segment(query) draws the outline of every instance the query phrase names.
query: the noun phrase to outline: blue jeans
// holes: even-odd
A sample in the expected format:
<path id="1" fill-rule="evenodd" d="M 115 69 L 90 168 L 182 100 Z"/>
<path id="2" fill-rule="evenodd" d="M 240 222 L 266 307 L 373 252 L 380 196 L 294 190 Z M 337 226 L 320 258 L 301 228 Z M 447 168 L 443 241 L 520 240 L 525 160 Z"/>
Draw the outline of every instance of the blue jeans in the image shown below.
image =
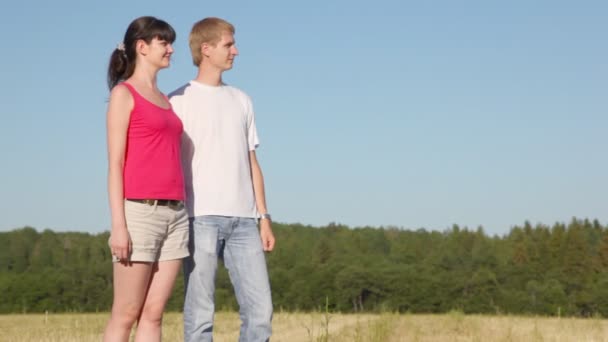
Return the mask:
<path id="1" fill-rule="evenodd" d="M 242 322 L 239 341 L 268 341 L 271 334 L 272 304 L 270 287 L 265 258 L 256 221 L 252 218 L 213 216 L 200 216 L 190 219 L 190 238 L 189 242 L 190 256 L 184 259 L 185 291 L 184 318 L 184 341 L 212 341 L 214 306 L 215 279 L 218 261 L 218 257 L 222 255 L 232 283 L 239 306 L 239 313 Z"/>

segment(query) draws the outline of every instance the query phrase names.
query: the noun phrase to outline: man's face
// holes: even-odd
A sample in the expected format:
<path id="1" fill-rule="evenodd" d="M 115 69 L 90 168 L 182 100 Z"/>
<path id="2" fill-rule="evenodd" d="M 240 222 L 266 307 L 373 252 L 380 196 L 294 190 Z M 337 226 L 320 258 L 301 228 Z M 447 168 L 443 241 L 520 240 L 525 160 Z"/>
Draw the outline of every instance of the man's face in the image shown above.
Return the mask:
<path id="1" fill-rule="evenodd" d="M 220 40 L 215 46 L 206 44 L 203 47 L 203 52 L 209 59 L 210 64 L 222 71 L 231 69 L 233 65 L 234 59 L 238 54 L 233 34 L 229 32 L 223 32 Z"/>

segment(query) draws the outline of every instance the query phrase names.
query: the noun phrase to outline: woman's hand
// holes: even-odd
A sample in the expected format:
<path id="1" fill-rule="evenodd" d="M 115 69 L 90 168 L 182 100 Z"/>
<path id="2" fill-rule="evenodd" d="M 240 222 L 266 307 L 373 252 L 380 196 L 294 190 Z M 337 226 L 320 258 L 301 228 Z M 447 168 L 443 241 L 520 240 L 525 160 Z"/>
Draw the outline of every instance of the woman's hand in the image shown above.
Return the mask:
<path id="1" fill-rule="evenodd" d="M 125 225 L 121 225 L 117 226 L 113 226 L 110 238 L 110 245 L 111 253 L 121 261 L 128 261 L 132 248 L 130 236 Z"/>

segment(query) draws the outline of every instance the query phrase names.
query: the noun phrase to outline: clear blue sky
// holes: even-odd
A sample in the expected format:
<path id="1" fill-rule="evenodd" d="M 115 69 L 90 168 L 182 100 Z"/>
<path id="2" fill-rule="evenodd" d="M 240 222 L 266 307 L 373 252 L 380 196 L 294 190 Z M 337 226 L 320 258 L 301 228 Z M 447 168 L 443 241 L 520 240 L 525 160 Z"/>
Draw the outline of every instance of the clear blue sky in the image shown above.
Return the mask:
<path id="1" fill-rule="evenodd" d="M 207 16 L 220 16 L 235 24 L 240 55 L 224 80 L 248 92 L 253 98 L 261 144 L 258 155 L 266 177 L 268 205 L 277 222 L 323 225 L 333 221 L 353 226 L 392 226 L 443 230 L 454 224 L 474 228 L 481 224 L 488 233 L 505 234 L 515 224 L 567 222 L 574 216 L 608 222 L 608 162 L 606 141 L 608 126 L 608 3 L 604 1 L 300 1 L 209 2 L 205 1 L 57 1 L 8 1 L 0 12 L 0 31 L 4 33 L 0 60 L 2 120 L 0 127 L 0 231 L 28 225 L 41 229 L 99 232 L 109 229 L 106 181 L 105 111 L 108 94 L 105 79 L 108 58 L 133 18 L 152 14 L 171 23 L 178 33 L 172 67 L 159 73 L 159 86 L 167 93 L 195 77 L 186 40 L 192 23 Z"/>

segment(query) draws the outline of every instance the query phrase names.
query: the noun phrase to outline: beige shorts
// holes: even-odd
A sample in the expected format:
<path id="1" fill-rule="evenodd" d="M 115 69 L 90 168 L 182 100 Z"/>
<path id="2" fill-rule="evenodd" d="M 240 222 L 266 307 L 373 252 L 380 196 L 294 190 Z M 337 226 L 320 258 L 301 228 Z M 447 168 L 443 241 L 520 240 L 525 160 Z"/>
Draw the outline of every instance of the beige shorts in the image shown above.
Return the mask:
<path id="1" fill-rule="evenodd" d="M 183 204 L 177 207 L 173 206 L 153 205 L 125 200 L 124 204 L 127 229 L 131 238 L 132 246 L 132 250 L 129 261 L 134 262 L 152 262 L 179 259 L 189 255 L 188 247 L 189 231 L 188 214 Z M 113 256 L 113 262 L 117 262 L 120 260 Z"/>

